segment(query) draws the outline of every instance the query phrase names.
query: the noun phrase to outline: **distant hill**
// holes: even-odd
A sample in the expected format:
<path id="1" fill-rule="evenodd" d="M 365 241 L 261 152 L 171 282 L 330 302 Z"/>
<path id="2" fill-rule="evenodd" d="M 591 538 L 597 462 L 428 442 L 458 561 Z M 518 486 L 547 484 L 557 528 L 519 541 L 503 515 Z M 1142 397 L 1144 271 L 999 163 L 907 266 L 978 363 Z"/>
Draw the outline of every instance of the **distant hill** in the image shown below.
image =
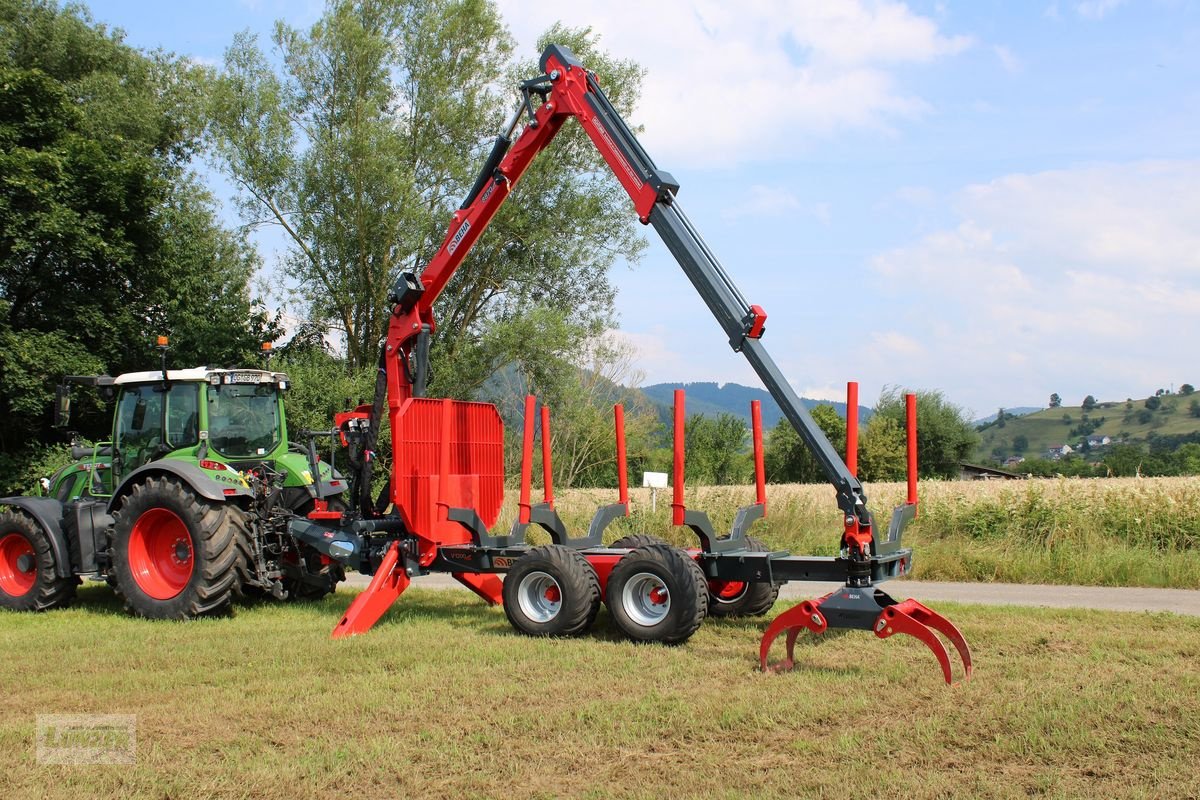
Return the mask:
<path id="1" fill-rule="evenodd" d="M 1042 410 L 1042 407 L 1017 407 L 1015 408 L 1004 408 L 1005 415 L 1020 417 Z M 972 423 L 976 427 L 994 422 L 998 416 L 998 412 L 976 420 Z"/>
<path id="2" fill-rule="evenodd" d="M 781 410 L 766 390 L 733 383 L 697 382 L 693 383 L 662 383 L 641 387 L 641 391 L 660 408 L 667 410 L 666 419 L 673 402 L 673 392 L 677 389 L 687 390 L 686 407 L 689 415 L 694 414 L 714 416 L 727 412 L 750 422 L 750 401 L 759 399 L 762 404 L 762 415 L 764 428 L 769 429 L 779 422 L 783 415 Z M 845 403 L 800 398 L 808 409 L 821 404 L 832 405 L 840 416 L 845 417 Z M 872 414 L 871 408 L 859 405 L 859 420 L 864 424 Z"/>
<path id="3" fill-rule="evenodd" d="M 1002 460 L 1010 456 L 1045 457 L 1051 447 L 1070 445 L 1073 451 L 1089 450 L 1093 459 L 1101 456 L 1106 448 L 1121 442 L 1146 445 L 1154 438 L 1200 436 L 1200 417 L 1192 416 L 1191 404 L 1200 398 L 1200 392 L 1189 395 L 1173 394 L 1127 401 L 1098 403 L 1091 411 L 1086 412 L 1079 406 L 1064 406 L 1039 410 L 1016 418 L 1006 419 L 1003 427 L 993 422 L 980 432 L 981 439 L 975 458 Z M 1109 437 L 1109 445 L 1096 444 L 1089 448 L 1079 447 L 1089 438 Z M 1019 437 L 1024 437 L 1025 448 L 1018 451 Z"/>

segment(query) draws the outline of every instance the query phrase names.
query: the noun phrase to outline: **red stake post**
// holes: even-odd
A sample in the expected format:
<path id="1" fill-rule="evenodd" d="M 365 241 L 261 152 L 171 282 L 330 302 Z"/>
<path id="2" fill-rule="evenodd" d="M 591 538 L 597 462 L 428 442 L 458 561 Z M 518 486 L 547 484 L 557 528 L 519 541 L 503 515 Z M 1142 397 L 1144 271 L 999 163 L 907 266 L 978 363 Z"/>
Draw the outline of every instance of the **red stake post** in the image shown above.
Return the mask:
<path id="1" fill-rule="evenodd" d="M 852 381 L 847 383 L 846 418 L 846 465 L 851 475 L 857 478 L 858 418 L 858 383 Z"/>
<path id="2" fill-rule="evenodd" d="M 438 496 L 437 503 L 439 510 L 439 519 L 443 521 L 447 520 L 451 502 L 449 488 L 450 463 L 452 452 L 452 446 L 451 437 L 453 425 L 453 401 L 445 398 L 442 402 L 441 438 L 440 444 Z"/>
<path id="3" fill-rule="evenodd" d="M 754 399 L 751 403 L 752 429 L 752 437 L 755 472 L 756 494 L 756 502 L 763 506 L 763 517 L 766 517 L 765 473 L 761 409 L 761 401 Z"/>
<path id="4" fill-rule="evenodd" d="M 619 503 L 625 507 L 625 515 L 629 516 L 630 510 L 628 489 L 627 460 L 623 406 L 622 404 L 614 404 L 614 416 L 616 443 L 616 449 L 619 491 Z"/>
<path id="5" fill-rule="evenodd" d="M 528 394 L 525 401 L 521 479 L 519 502 L 519 523 L 529 525 L 531 517 L 531 500 L 532 458 L 534 431 L 534 415 L 536 400 L 534 396 Z"/>
<path id="6" fill-rule="evenodd" d="M 915 394 L 909 393 L 905 395 L 906 407 L 906 434 L 907 456 L 907 503 L 916 506 L 918 501 L 917 488 L 917 398 Z"/>
<path id="7" fill-rule="evenodd" d="M 684 525 L 685 514 L 684 493 L 684 455 L 686 414 L 685 407 L 685 391 L 677 388 L 674 392 L 674 421 L 673 444 L 674 453 L 673 470 L 673 525 Z"/>
<path id="8" fill-rule="evenodd" d="M 552 461 L 550 427 L 550 410 L 544 404 L 541 408 L 541 431 L 544 496 L 544 501 L 552 510 L 554 502 L 552 472 Z"/>

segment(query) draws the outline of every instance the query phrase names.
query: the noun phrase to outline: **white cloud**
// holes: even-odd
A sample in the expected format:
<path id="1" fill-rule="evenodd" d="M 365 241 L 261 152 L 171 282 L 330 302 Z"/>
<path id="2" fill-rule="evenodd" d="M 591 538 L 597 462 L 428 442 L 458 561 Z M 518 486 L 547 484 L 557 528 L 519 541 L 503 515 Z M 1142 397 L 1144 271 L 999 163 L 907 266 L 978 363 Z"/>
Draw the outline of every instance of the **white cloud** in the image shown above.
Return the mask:
<path id="1" fill-rule="evenodd" d="M 1078 14 L 1085 18 L 1096 20 L 1102 19 L 1119 6 L 1123 4 L 1124 0 L 1085 0 L 1082 2 L 1077 3 L 1075 7 Z"/>
<path id="2" fill-rule="evenodd" d="M 785 216 L 793 219 L 799 216 L 811 216 L 824 225 L 829 225 L 832 218 L 831 205 L 825 201 L 805 205 L 793 192 L 785 188 L 758 184 L 751 186 L 745 196 L 737 200 L 731 205 L 722 210 L 721 215 L 725 220 L 735 220 L 748 217 L 765 218 Z"/>
<path id="3" fill-rule="evenodd" d="M 1007 47 L 1000 45 L 993 45 L 991 49 L 1000 61 L 1004 69 L 1008 72 L 1013 74 L 1018 73 L 1023 70 L 1023 65 L 1020 59 Z"/>
<path id="4" fill-rule="evenodd" d="M 969 37 L 944 34 L 933 20 L 891 0 L 829 0 L 817 3 L 782 0 L 747 0 L 733 4 L 716 0 L 609 0 L 603 3 L 581 3 L 555 8 L 565 25 L 591 27 L 612 55 L 633 59 L 648 69 L 635 122 L 645 125 L 644 142 L 660 163 L 713 166 L 782 158 L 795 153 L 805 140 L 851 129 L 887 129 L 893 122 L 925 113 L 927 103 L 901 86 L 893 70 L 900 65 L 928 63 L 960 52 L 971 45 Z M 542 7 L 514 0 L 500 0 L 499 7 L 522 47 L 528 50 L 549 22 Z"/>
<path id="5" fill-rule="evenodd" d="M 908 351 L 890 332 L 875 334 L 871 344 L 877 358 L 900 363 L 896 372 L 928 380 L 977 405 L 1019 388 L 1016 400 L 1035 401 L 1051 391 L 1118 399 L 1196 377 L 1185 373 L 1195 364 L 1194 342 L 1200 339 L 1200 232 L 1194 222 L 1200 215 L 1200 161 L 1155 161 L 1011 175 L 964 189 L 959 196 L 960 224 L 876 256 L 871 265 L 893 293 L 907 296 L 921 312 L 907 315 L 903 333 L 922 347 Z"/>

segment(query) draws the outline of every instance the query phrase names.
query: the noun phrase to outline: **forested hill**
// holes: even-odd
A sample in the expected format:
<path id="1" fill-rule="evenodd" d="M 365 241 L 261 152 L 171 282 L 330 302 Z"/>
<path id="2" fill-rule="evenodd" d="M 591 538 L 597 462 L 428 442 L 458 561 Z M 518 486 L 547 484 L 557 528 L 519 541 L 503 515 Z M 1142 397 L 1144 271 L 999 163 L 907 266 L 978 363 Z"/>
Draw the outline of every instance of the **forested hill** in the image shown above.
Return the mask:
<path id="1" fill-rule="evenodd" d="M 673 403 L 673 391 L 681 388 L 687 391 L 686 407 L 689 414 L 700 414 L 711 417 L 727 412 L 750 422 L 750 402 L 757 399 L 762 402 L 763 427 L 770 429 L 782 418 L 781 410 L 769 393 L 763 389 L 732 383 L 696 382 L 692 383 L 662 383 L 641 387 L 641 391 L 657 405 L 669 410 Z M 840 416 L 845 417 L 845 403 L 801 398 L 807 409 L 821 404 L 832 405 Z M 860 422 L 866 423 L 872 413 L 871 408 L 859 405 Z"/>

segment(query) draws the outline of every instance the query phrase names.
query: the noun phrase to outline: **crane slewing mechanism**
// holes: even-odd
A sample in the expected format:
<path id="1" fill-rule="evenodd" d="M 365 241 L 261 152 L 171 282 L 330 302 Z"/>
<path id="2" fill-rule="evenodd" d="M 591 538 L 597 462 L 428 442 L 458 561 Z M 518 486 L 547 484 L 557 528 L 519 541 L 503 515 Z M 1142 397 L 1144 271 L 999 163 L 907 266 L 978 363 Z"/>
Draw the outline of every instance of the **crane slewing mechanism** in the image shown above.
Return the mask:
<path id="1" fill-rule="evenodd" d="M 761 641 L 760 662 L 765 670 L 772 641 L 786 633 L 786 658 L 772 668 L 791 667 L 795 640 L 804 629 L 820 634 L 830 627 L 869 630 L 882 639 L 899 632 L 919 638 L 936 656 L 948 684 L 954 672 L 943 636 L 960 657 L 965 678 L 972 672 L 971 653 L 961 633 L 947 619 L 914 600 L 897 601 L 877 587 L 880 582 L 910 572 L 913 552 L 900 544 L 903 529 L 915 516 L 915 405 L 909 404 L 910 501 L 896 509 L 885 532 L 876 527 L 861 483 L 826 438 L 763 345 L 766 312 L 746 300 L 678 205 L 675 178 L 656 166 L 604 94 L 597 79 L 566 47 L 551 45 L 540 57 L 541 75 L 520 84 L 520 104 L 505 123 L 471 191 L 453 216 L 443 243 L 421 274 L 403 273 L 390 298 L 393 307 L 373 402 L 337 416 L 335 432 L 350 449 L 356 506 L 348 512 L 318 512 L 292 522 L 292 534 L 374 578 L 334 629 L 334 638 L 366 632 L 419 573 L 446 571 L 490 603 L 501 603 L 516 629 L 535 635 L 574 635 L 589 628 L 603 599 L 617 628 L 635 640 L 685 642 L 707 614 L 764 614 L 771 609 L 781 583 L 793 580 L 840 581 L 841 588 L 819 599 L 800 603 L 771 621 Z M 503 497 L 503 427 L 491 404 L 427 398 L 429 343 L 437 325 L 431 310 L 436 299 L 536 156 L 546 148 L 570 117 L 579 123 L 630 198 L 639 221 L 655 229 L 719 323 L 733 349 L 746 358 L 833 485 L 843 520 L 839 557 L 794 556 L 770 550 L 746 532 L 766 511 L 760 409 L 752 407 L 758 502 L 740 509 L 729 534 L 718 535 L 704 512 L 688 509 L 684 501 L 683 394 L 676 393 L 673 523 L 695 532 L 699 546 L 687 551 L 646 536 L 626 537 L 605 548 L 601 537 L 611 521 L 629 514 L 622 407 L 614 407 L 619 483 L 618 502 L 600 508 L 585 535 L 571 536 L 555 510 L 549 464 L 549 412 L 541 407 L 544 502 L 530 501 L 532 453 L 538 411 L 534 397 L 527 398 L 519 517 L 509 532 L 492 534 Z M 370 495 L 374 450 L 386 404 L 394 453 L 388 488 L 378 500 Z M 553 545 L 532 548 L 524 539 L 530 524 L 548 531 Z"/>

